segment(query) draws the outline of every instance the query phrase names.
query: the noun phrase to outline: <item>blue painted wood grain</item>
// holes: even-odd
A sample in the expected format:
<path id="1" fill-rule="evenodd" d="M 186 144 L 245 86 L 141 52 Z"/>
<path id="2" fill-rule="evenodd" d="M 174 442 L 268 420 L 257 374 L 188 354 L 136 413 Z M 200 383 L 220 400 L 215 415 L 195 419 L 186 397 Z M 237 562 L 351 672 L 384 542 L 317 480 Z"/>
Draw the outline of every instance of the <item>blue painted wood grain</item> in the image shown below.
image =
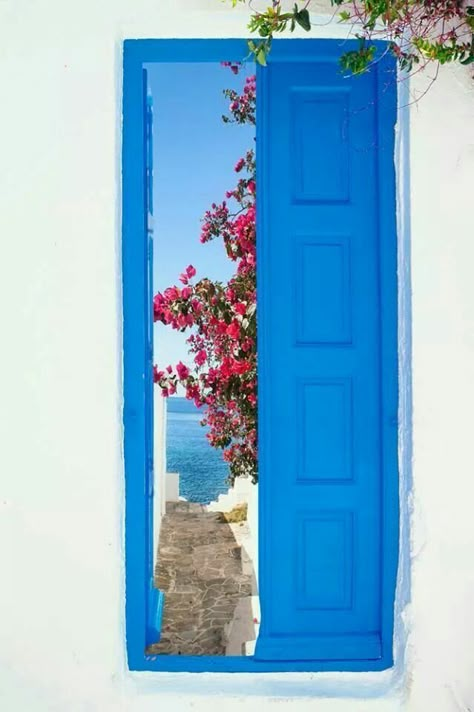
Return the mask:
<path id="1" fill-rule="evenodd" d="M 343 77 L 338 67 L 339 45 L 336 41 L 305 42 L 292 45 L 282 43 L 270 57 L 269 67 L 258 71 L 257 162 L 258 167 L 257 216 L 259 428 L 260 578 L 262 621 L 255 656 L 258 661 L 303 661 L 345 663 L 359 661 L 366 670 L 392 665 L 393 615 L 398 554 L 397 375 L 397 306 L 395 204 L 393 140 L 396 111 L 396 84 L 393 62 L 386 57 L 364 76 L 350 79 Z"/>

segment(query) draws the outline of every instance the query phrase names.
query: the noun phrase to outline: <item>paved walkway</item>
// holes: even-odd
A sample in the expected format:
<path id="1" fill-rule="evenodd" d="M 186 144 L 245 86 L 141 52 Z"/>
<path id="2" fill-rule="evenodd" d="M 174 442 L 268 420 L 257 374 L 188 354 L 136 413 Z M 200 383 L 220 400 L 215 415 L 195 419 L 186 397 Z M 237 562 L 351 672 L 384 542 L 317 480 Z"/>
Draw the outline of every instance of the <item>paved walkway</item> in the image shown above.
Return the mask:
<path id="1" fill-rule="evenodd" d="M 252 593 L 252 578 L 242 565 L 242 551 L 234 536 L 231 526 L 221 520 L 220 513 L 208 512 L 201 505 L 185 502 L 167 503 L 167 511 L 162 523 L 155 583 L 165 593 L 165 602 L 161 641 L 148 649 L 148 654 L 183 655 L 225 655 L 228 632 L 238 605 Z"/>

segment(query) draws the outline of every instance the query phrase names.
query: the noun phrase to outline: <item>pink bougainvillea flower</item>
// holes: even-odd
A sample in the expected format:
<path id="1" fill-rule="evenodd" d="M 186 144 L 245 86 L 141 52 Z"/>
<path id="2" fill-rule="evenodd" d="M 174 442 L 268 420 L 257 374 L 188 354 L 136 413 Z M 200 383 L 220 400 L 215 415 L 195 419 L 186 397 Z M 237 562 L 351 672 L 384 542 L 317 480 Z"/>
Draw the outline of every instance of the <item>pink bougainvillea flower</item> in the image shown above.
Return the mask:
<path id="1" fill-rule="evenodd" d="M 186 269 L 186 274 L 189 279 L 190 279 L 196 275 L 196 270 L 193 265 L 189 265 Z"/>
<path id="2" fill-rule="evenodd" d="M 224 320 L 218 322 L 216 325 L 216 329 L 217 335 L 222 335 L 226 333 L 227 329 L 227 324 Z"/>
<path id="3" fill-rule="evenodd" d="M 180 289 L 175 286 L 171 286 L 173 287 L 168 287 L 164 292 L 164 297 L 169 301 L 179 298 L 180 294 Z"/>
<path id="4" fill-rule="evenodd" d="M 164 371 L 159 371 L 156 365 L 153 368 L 153 377 L 154 383 L 159 383 L 159 381 L 165 376 Z"/>
<path id="5" fill-rule="evenodd" d="M 172 313 L 169 308 L 165 308 L 162 313 L 162 319 L 165 324 L 169 324 L 172 323 L 173 317 Z"/>
<path id="6" fill-rule="evenodd" d="M 231 324 L 227 327 L 226 332 L 231 338 L 236 339 L 239 337 L 240 331 L 240 326 L 238 322 L 234 320 Z"/>
<path id="7" fill-rule="evenodd" d="M 202 311 L 203 307 L 197 299 L 192 299 L 191 304 L 192 308 L 195 315 L 199 315 Z"/>
<path id="8" fill-rule="evenodd" d="M 243 361 L 234 361 L 232 369 L 234 374 L 242 375 L 247 372 L 251 369 L 251 365 L 247 363 L 249 362 Z"/>
<path id="9" fill-rule="evenodd" d="M 193 400 L 197 397 L 199 396 L 199 387 L 195 384 L 188 384 L 186 387 L 186 398 L 189 400 Z"/>
<path id="10" fill-rule="evenodd" d="M 240 67 L 240 63 L 226 61 L 221 63 L 222 66 L 230 68 L 233 74 L 237 75 L 239 72 Z"/>
<path id="11" fill-rule="evenodd" d="M 185 380 L 189 377 L 190 373 L 189 368 L 186 366 L 180 361 L 176 366 L 176 370 L 180 379 Z"/>
<path id="12" fill-rule="evenodd" d="M 207 358 L 206 350 L 202 349 L 196 354 L 194 361 L 195 359 L 195 363 L 199 366 L 202 366 L 205 362 Z"/>
<path id="13" fill-rule="evenodd" d="M 233 309 L 234 307 L 235 312 L 239 314 L 239 315 L 243 315 L 246 313 L 247 309 L 247 305 L 243 302 L 239 302 L 239 303 L 234 304 Z"/>

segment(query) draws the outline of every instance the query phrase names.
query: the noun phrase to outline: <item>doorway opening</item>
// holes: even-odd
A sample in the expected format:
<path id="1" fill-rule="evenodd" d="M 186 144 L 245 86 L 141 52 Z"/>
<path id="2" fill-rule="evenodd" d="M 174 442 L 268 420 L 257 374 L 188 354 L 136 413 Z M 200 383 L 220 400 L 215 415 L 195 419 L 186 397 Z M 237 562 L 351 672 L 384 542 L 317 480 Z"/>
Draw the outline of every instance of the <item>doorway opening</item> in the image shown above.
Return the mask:
<path id="1" fill-rule="evenodd" d="M 154 538 L 155 586 L 162 592 L 164 604 L 158 639 L 146 651 L 154 655 L 252 655 L 258 631 L 259 612 L 257 584 L 256 298 L 255 227 L 255 66 L 251 63 L 181 62 L 147 64 L 148 166 L 149 235 L 153 242 L 152 272 L 154 315 Z"/>

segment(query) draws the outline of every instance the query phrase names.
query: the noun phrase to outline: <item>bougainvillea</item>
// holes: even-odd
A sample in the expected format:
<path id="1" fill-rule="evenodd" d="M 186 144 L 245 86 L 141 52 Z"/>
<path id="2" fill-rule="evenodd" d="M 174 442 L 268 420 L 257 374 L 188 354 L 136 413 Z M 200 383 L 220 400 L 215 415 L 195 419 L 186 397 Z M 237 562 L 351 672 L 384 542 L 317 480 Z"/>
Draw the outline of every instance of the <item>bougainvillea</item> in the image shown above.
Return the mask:
<path id="1" fill-rule="evenodd" d="M 178 331 L 190 331 L 187 342 L 193 365 L 189 367 L 181 362 L 162 369 L 154 367 L 154 379 L 164 397 L 173 395 L 181 384 L 187 397 L 204 410 L 202 424 L 208 426 L 207 438 L 213 447 L 222 449 L 224 459 L 228 462 L 231 482 L 238 476 L 247 476 L 257 481 L 257 438 L 256 415 L 257 390 L 256 355 L 256 256 L 255 233 L 255 151 L 251 148 L 237 162 L 234 169 L 238 177 L 235 186 L 226 192 L 222 202 L 213 204 L 203 217 L 200 241 L 205 243 L 215 239 L 222 239 L 228 258 L 236 264 L 232 279 L 225 283 L 201 277 L 192 265 L 187 266 L 179 277 L 180 284 L 169 287 L 154 297 L 154 319 Z M 223 117 L 223 121 L 244 124 L 255 124 L 255 76 L 248 76 L 240 94 L 233 90 L 224 90 L 229 103 L 229 114 Z M 225 63 L 235 75 L 239 72 L 239 64 Z"/>
<path id="2" fill-rule="evenodd" d="M 474 4 L 472 0 L 330 0 L 334 10 L 334 18 L 348 25 L 360 43 L 356 49 L 341 53 L 341 65 L 344 70 L 357 74 L 364 72 L 378 59 L 376 46 L 374 40 L 388 40 L 388 49 L 397 59 L 401 68 L 409 72 L 430 62 L 470 64 L 474 62 Z M 248 27 L 261 38 L 255 42 L 249 41 L 249 47 L 257 62 L 264 65 L 274 36 L 287 30 L 293 32 L 297 25 L 310 32 L 312 26 L 309 12 L 310 0 L 299 6 L 296 2 L 290 11 L 283 11 L 284 0 L 273 0 L 264 11 L 252 11 Z M 249 0 L 230 0 L 235 5 Z"/>

